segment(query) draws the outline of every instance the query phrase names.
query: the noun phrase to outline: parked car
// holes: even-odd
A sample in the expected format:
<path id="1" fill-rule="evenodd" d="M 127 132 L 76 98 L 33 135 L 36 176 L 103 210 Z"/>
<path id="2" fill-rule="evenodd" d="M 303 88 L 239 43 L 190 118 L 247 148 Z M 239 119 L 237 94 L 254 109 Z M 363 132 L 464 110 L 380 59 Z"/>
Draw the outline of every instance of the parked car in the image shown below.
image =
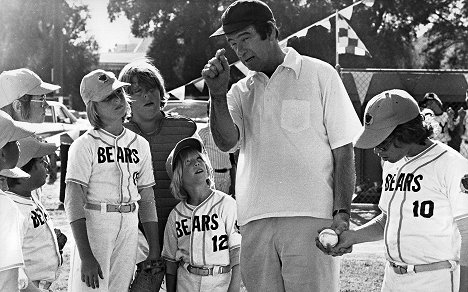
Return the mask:
<path id="1" fill-rule="evenodd" d="M 191 119 L 197 123 L 198 129 L 202 128 L 206 126 L 208 122 L 208 116 L 207 112 L 208 102 L 207 100 L 193 100 L 190 99 L 186 100 L 168 100 L 165 105 L 163 110 L 166 114 L 171 115 L 177 116 L 178 115 L 186 117 Z"/>
<path id="2" fill-rule="evenodd" d="M 55 101 L 46 101 L 50 105 L 46 109 L 45 123 L 36 124 L 35 133 L 43 138 L 50 143 L 55 143 L 58 147 L 60 144 L 60 135 L 67 134 L 74 139 L 75 139 L 86 131 L 91 128 L 91 125 L 87 119 L 76 118 L 62 103 Z"/>

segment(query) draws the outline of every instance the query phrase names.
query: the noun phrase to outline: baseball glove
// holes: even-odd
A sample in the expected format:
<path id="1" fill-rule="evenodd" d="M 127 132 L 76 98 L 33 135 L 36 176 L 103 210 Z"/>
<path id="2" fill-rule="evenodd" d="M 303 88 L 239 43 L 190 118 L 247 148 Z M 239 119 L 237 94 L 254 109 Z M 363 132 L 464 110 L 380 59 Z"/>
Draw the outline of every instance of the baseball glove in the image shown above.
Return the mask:
<path id="1" fill-rule="evenodd" d="M 132 292 L 159 292 L 165 273 L 165 263 L 161 260 L 152 260 L 150 261 L 145 261 L 137 265 L 137 269 L 135 277 L 132 283 L 131 283 L 129 291 Z"/>

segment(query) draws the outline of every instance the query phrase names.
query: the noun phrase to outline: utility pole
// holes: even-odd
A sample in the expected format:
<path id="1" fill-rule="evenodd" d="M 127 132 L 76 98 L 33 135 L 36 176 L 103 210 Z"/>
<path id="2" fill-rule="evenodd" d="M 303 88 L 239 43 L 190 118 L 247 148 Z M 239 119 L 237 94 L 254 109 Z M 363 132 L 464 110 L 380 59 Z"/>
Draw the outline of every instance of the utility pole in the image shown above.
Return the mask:
<path id="1" fill-rule="evenodd" d="M 63 96 L 65 86 L 63 78 L 63 27 L 64 23 L 62 10 L 61 7 L 61 0 L 53 0 L 53 35 L 54 37 L 53 52 L 52 80 L 53 83 L 61 86 L 61 89 L 56 92 L 59 96 Z"/>

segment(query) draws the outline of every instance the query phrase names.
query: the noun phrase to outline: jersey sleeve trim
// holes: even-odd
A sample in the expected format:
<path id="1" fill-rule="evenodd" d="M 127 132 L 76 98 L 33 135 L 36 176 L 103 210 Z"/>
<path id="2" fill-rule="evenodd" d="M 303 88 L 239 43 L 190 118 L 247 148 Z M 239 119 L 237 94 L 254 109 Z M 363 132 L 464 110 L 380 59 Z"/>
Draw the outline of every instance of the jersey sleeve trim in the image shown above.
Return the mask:
<path id="1" fill-rule="evenodd" d="M 88 184 L 80 180 L 71 178 L 67 178 L 66 180 L 67 184 L 68 182 L 72 182 L 86 187 L 87 188 L 88 188 Z"/>

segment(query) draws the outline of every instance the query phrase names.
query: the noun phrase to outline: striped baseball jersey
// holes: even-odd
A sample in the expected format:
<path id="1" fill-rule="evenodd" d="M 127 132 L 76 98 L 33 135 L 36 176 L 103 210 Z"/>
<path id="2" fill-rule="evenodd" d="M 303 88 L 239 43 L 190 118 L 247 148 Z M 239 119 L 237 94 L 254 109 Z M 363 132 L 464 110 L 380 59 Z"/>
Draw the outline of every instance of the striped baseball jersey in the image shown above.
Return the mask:
<path id="1" fill-rule="evenodd" d="M 215 169 L 228 169 L 232 168 L 230 160 L 229 153 L 223 152 L 217 147 L 215 143 L 210 129 L 210 125 L 208 123 L 207 127 L 200 129 L 198 133 L 204 145 L 210 160 L 211 165 Z"/>
<path id="2" fill-rule="evenodd" d="M 455 220 L 468 217 L 468 160 L 464 159 L 458 152 L 442 143 L 436 142 L 415 157 L 405 158 L 395 163 L 384 162 L 383 167 L 383 186 L 379 207 L 387 216 L 384 238 L 387 259 L 400 264 L 424 264 L 447 260 L 459 260 L 460 237 Z"/>
<path id="3" fill-rule="evenodd" d="M 0 190 L 0 267 L 0 271 L 3 271 L 20 267 L 24 267 L 24 263 L 22 249 L 22 239 L 24 231 L 24 217 L 16 205 L 4 192 Z"/>
<path id="4" fill-rule="evenodd" d="M 14 201 L 25 219 L 22 248 L 25 265 L 25 269 L 29 279 L 33 281 L 38 280 L 44 280 L 52 282 L 58 277 L 59 266 L 61 265 L 61 258 L 58 247 L 57 240 L 52 221 L 46 209 L 38 199 L 33 196 L 29 197 L 23 197 L 11 192 L 7 191 L 5 193 Z"/>
<path id="5" fill-rule="evenodd" d="M 241 238 L 237 225 L 236 203 L 234 199 L 219 191 L 214 190 L 210 196 L 198 206 L 193 206 L 188 204 L 184 201 L 180 202 L 171 212 L 165 229 L 164 240 L 164 244 L 162 255 L 167 261 L 176 262 L 182 261 L 195 266 L 228 266 L 230 262 L 229 252 L 237 248 L 240 248 Z"/>
<path id="6" fill-rule="evenodd" d="M 124 127 L 122 133 L 116 136 L 102 129 L 97 130 L 93 129 L 88 131 L 77 139 L 70 147 L 67 167 L 66 182 L 74 182 L 88 188 L 86 202 L 117 204 L 135 202 L 141 198 L 138 190 L 148 187 L 152 187 L 155 184 L 153 174 L 149 144 L 144 138 L 125 128 Z"/>

